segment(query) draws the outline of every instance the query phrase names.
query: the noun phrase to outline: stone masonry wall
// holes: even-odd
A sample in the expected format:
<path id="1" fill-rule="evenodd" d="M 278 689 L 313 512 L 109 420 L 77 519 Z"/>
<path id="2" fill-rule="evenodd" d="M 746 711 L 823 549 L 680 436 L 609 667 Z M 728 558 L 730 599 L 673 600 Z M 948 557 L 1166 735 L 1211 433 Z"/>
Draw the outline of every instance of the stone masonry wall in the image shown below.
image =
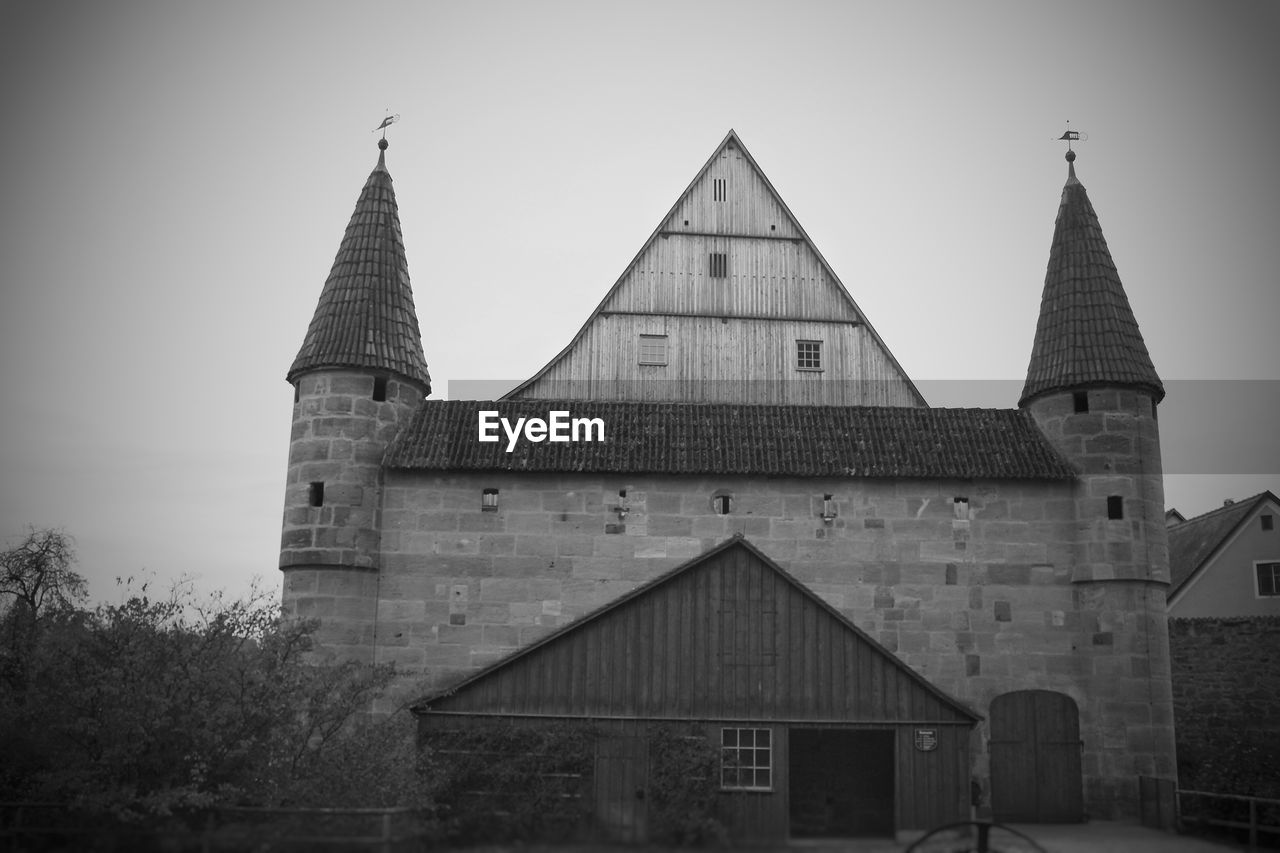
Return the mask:
<path id="1" fill-rule="evenodd" d="M 1079 552 L 1075 483 L 764 479 L 743 477 L 613 477 L 495 473 L 442 475 L 389 471 L 385 480 L 376 657 L 423 676 L 428 687 L 442 687 L 610 601 L 739 532 L 931 682 L 985 714 L 994 696 L 1018 689 L 1051 689 L 1071 696 L 1080 710 L 1087 809 L 1097 818 L 1136 809 L 1136 778 L 1140 773 L 1170 776 L 1174 773 L 1163 588 L 1140 580 L 1072 583 Z M 974 773 L 987 791 L 986 722 L 974 732 Z M 482 508 L 483 489 L 498 489 L 496 510 Z M 715 496 L 729 495 L 730 513 L 718 514 Z M 836 511 L 830 523 L 821 517 L 828 493 Z"/>
<path id="2" fill-rule="evenodd" d="M 1236 618 L 1178 618 L 1169 620 L 1174 703 L 1180 749 L 1194 750 L 1205 745 L 1211 735 L 1234 731 L 1247 735 L 1266 734 L 1272 741 L 1280 730 L 1280 669 L 1275 664 L 1280 658 L 1280 617 L 1240 617 Z"/>

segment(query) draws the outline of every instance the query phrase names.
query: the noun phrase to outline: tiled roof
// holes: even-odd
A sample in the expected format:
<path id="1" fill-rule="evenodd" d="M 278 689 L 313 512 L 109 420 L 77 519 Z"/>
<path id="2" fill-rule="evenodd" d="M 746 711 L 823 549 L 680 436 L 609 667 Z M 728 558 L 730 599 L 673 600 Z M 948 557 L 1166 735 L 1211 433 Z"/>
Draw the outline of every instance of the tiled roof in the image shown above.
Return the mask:
<path id="1" fill-rule="evenodd" d="M 1205 563 L 1234 530 L 1263 502 L 1268 499 L 1275 501 L 1276 497 L 1270 492 L 1262 493 L 1221 507 L 1168 528 L 1171 581 L 1169 596 L 1176 594 Z"/>
<path id="2" fill-rule="evenodd" d="M 415 311 L 397 205 L 390 175 L 382 152 L 360 195 L 301 348 L 286 378 L 292 383 L 299 374 L 315 369 L 349 367 L 390 371 L 430 387 L 430 379 L 422 348 L 421 335 Z"/>
<path id="3" fill-rule="evenodd" d="M 1151 390 L 1159 400 L 1165 393 L 1154 368 L 1085 188 L 1076 178 L 1072 165 L 1064 188 L 1053 237 L 1033 348 L 1021 403 L 1046 392 L 1099 384 L 1134 386 Z"/>
<path id="4" fill-rule="evenodd" d="M 936 409 L 897 407 L 824 407 L 816 406 L 505 400 L 501 401 L 425 401 L 388 450 L 383 464 L 391 468 L 451 471 L 509 471 L 751 475 L 817 477 L 992 479 L 1071 479 L 1075 470 L 1050 446 L 1025 411 L 998 409 Z M 551 411 L 566 411 L 571 418 L 600 418 L 606 427 L 604 442 L 531 442 L 521 437 L 509 454 L 504 430 L 498 427 L 499 442 L 478 442 L 479 411 L 492 410 L 514 425 L 519 417 L 548 419 Z"/>

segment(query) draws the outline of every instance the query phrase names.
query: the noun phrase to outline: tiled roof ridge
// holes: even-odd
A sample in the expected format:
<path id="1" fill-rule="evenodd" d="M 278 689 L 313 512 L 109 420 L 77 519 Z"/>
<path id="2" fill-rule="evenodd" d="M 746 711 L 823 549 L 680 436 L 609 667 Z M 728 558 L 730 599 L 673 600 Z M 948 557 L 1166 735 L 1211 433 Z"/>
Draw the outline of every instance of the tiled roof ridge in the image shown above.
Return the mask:
<path id="1" fill-rule="evenodd" d="M 1243 507 L 1247 506 L 1252 510 L 1252 506 L 1272 494 L 1269 490 L 1264 491 L 1246 498 L 1234 500 L 1229 504 L 1224 504 L 1198 515 L 1188 518 L 1183 521 L 1169 527 L 1170 531 L 1198 521 L 1205 520 L 1229 511 L 1238 511 Z"/>
<path id="2" fill-rule="evenodd" d="M 818 406 L 791 404 L 685 403 L 622 401 L 505 400 L 501 401 L 425 401 L 389 447 L 382 463 L 390 469 L 476 471 L 750 475 L 773 476 L 945 479 L 1073 479 L 1077 473 L 1040 432 L 1028 411 L 1017 409 Z M 569 417 L 599 417 L 606 425 L 605 441 L 515 442 L 510 451 L 503 429 L 497 441 L 479 442 L 477 412 L 491 409 L 511 422 L 512 417 L 566 410 Z"/>
<path id="3" fill-rule="evenodd" d="M 1144 388 L 1162 399 L 1165 391 L 1154 367 L 1085 187 L 1076 177 L 1072 163 L 1057 214 L 1031 357 L 1020 405 L 1046 392 L 1102 385 L 1117 385 Z"/>
<path id="4" fill-rule="evenodd" d="M 292 383 L 300 374 L 317 369 L 341 367 L 387 371 L 424 386 L 429 394 L 430 376 L 426 364 L 409 275 L 397 204 L 391 177 L 385 165 L 385 147 L 381 142 L 378 162 L 365 183 L 348 224 L 303 343 L 286 377 Z"/>

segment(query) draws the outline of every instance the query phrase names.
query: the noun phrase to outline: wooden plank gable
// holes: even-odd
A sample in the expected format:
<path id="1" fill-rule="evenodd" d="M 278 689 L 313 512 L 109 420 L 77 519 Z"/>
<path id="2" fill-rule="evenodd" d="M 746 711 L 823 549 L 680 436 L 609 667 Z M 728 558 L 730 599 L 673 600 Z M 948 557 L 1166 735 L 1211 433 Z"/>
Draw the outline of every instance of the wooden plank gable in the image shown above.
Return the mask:
<path id="1" fill-rule="evenodd" d="M 924 405 L 921 396 L 734 132 L 730 131 L 569 345 L 533 377 L 512 391 L 508 398 L 704 401 L 846 405 Z M 821 369 L 801 370 L 797 363 L 797 342 L 820 342 Z M 651 344 L 659 338 L 660 356 L 642 348 L 642 335 Z"/>
<path id="2" fill-rule="evenodd" d="M 883 723 L 906 721 L 969 725 L 979 717 L 925 680 L 746 541 L 738 536 L 676 569 L 417 706 L 418 712 L 549 717 Z"/>

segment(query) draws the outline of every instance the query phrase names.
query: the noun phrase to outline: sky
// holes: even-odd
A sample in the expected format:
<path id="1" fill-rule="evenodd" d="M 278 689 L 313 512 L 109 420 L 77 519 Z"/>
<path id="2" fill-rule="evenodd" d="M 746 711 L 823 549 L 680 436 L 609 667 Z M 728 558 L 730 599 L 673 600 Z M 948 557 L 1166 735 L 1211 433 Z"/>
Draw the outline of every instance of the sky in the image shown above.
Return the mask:
<path id="1" fill-rule="evenodd" d="M 117 577 L 242 592 L 254 578 L 274 590 L 293 395 L 284 376 L 298 350 L 359 192 L 377 158 L 375 126 L 395 113 L 388 151 L 435 397 L 462 380 L 524 380 L 569 341 L 731 127 L 738 135 L 930 404 L 1014 407 L 1026 372 L 1065 166 L 1064 129 L 1080 131 L 1077 163 L 1168 397 L 1160 409 L 1167 502 L 1189 516 L 1280 485 L 1275 423 L 1280 422 L 1280 164 L 1277 160 L 1280 5 L 1273 2 L 739 2 L 300 2 L 149 0 L 0 0 L 0 541 L 14 542 L 28 525 L 63 528 L 75 538 L 93 599 L 118 600 Z"/>

